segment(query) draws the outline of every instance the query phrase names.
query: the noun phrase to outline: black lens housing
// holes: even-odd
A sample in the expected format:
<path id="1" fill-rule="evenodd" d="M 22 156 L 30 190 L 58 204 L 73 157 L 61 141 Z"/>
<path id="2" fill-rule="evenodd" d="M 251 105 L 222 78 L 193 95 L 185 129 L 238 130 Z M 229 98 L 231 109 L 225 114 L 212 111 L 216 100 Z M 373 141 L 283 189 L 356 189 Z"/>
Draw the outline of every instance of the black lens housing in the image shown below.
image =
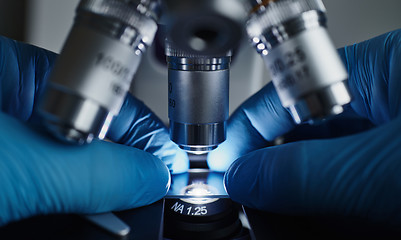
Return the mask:
<path id="1" fill-rule="evenodd" d="M 189 203 L 184 199 L 169 199 L 165 199 L 164 222 L 164 237 L 168 239 L 208 239 L 212 240 L 223 239 L 250 239 L 249 231 L 243 227 L 239 217 L 239 205 L 235 204 L 230 198 L 219 198 L 212 202 L 204 204 L 197 204 Z"/>

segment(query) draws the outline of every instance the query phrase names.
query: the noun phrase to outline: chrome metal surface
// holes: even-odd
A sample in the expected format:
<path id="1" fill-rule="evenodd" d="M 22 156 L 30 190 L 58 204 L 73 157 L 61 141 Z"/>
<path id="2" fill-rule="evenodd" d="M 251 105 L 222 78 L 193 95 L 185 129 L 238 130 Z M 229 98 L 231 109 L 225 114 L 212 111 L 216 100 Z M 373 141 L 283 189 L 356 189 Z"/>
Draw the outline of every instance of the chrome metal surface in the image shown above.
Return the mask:
<path id="1" fill-rule="evenodd" d="M 287 0 L 273 1 L 263 9 L 254 14 L 247 23 L 247 32 L 258 53 L 262 56 L 272 76 L 272 79 L 283 106 L 290 109 L 294 119 L 298 123 L 317 120 L 333 114 L 341 113 L 342 106 L 350 102 L 351 98 L 347 87 L 343 82 L 348 78 L 346 70 L 326 30 L 326 22 L 325 9 L 321 0 L 301 0 L 297 1 Z"/>
<path id="2" fill-rule="evenodd" d="M 176 122 L 170 120 L 170 136 L 172 140 L 176 143 L 183 149 L 192 152 L 197 153 L 201 153 L 210 151 L 214 149 L 221 143 L 225 140 L 226 136 L 225 129 L 226 131 L 226 126 L 225 122 L 220 122 L 209 124 L 187 124 Z"/>
<path id="3" fill-rule="evenodd" d="M 296 123 L 300 123 L 309 121 L 311 122 L 318 121 L 332 115 L 340 114 L 343 110 L 343 106 L 351 101 L 349 92 L 345 82 L 339 82 L 329 86 L 325 88 L 314 91 L 300 98 L 295 104 L 290 106 L 289 108 L 294 119 Z"/>
<path id="4" fill-rule="evenodd" d="M 58 138 L 81 144 L 90 142 L 94 138 L 104 138 L 113 117 L 118 114 L 130 86 L 134 74 L 138 68 L 141 56 L 152 42 L 157 29 L 156 19 L 157 0 L 134 1 L 112 0 L 82 0 L 78 6 L 74 25 L 52 72 L 40 106 L 39 111 L 48 129 Z"/>
<path id="5" fill-rule="evenodd" d="M 113 116 L 108 110 L 89 99 L 86 99 L 78 95 L 66 93 L 55 88 L 51 88 L 44 97 L 42 105 L 42 112 L 41 112 L 45 125 L 52 134 L 59 139 L 69 142 L 75 142 L 79 144 L 89 143 L 96 137 L 103 138 L 106 131 Z"/>
<path id="6" fill-rule="evenodd" d="M 229 54 L 216 57 L 191 54 L 179 49 L 174 49 L 171 45 L 167 44 L 166 52 L 169 68 L 168 73 L 170 134 L 170 138 L 183 149 L 189 152 L 196 153 L 202 153 L 210 151 L 216 148 L 219 144 L 225 140 L 225 134 L 226 126 L 225 122 L 228 118 L 229 94 L 229 68 L 230 58 Z"/>

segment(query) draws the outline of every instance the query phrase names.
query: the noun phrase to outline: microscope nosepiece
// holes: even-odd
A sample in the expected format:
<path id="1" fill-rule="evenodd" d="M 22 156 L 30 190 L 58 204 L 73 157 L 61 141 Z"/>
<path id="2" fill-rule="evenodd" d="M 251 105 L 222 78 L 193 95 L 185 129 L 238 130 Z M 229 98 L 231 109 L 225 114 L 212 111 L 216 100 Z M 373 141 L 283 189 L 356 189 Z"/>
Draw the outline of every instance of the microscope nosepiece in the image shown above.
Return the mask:
<path id="1" fill-rule="evenodd" d="M 299 123 L 319 120 L 331 115 L 340 114 L 343 110 L 343 106 L 352 100 L 345 82 L 348 77 L 347 72 L 326 30 L 326 23 L 325 8 L 321 0 L 278 0 L 276 1 L 269 1 L 267 5 L 260 5 L 247 24 L 247 31 L 252 43 L 263 58 L 271 74 L 273 83 L 283 106 L 289 109 L 295 122 Z"/>
<path id="2" fill-rule="evenodd" d="M 169 105 L 170 135 L 171 139 L 183 149 L 194 154 L 202 154 L 210 151 L 214 149 L 226 139 L 226 120 L 228 119 L 229 93 L 229 73 L 230 55 L 216 57 L 192 55 L 179 50 L 174 49 L 167 44 L 166 52 L 168 64 L 168 85 Z"/>

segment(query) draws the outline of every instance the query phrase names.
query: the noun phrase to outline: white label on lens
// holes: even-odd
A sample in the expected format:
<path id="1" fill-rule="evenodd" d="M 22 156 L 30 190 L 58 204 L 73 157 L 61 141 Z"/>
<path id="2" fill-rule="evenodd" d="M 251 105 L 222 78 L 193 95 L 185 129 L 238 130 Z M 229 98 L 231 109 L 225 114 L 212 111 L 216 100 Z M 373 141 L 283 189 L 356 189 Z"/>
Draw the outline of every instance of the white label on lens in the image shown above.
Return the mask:
<path id="1" fill-rule="evenodd" d="M 122 43 L 118 40 L 84 27 L 75 26 L 69 36 L 52 74 L 51 81 L 54 87 L 63 88 L 69 91 L 91 100 L 106 108 L 115 115 L 118 114 L 126 94 L 129 89 L 132 78 L 139 64 L 140 59 L 129 46 Z"/>
<path id="2" fill-rule="evenodd" d="M 183 203 L 175 202 L 171 207 L 170 209 L 177 213 L 181 214 L 185 214 L 191 216 L 200 216 L 207 215 L 208 212 L 207 207 L 208 206 L 193 205 L 196 203 L 189 203 L 186 205 Z"/>
<path id="3" fill-rule="evenodd" d="M 347 80 L 347 73 L 339 56 L 329 37 L 325 28 L 321 27 L 316 29 L 306 30 L 273 48 L 264 58 L 266 64 L 271 73 L 274 84 L 281 101 L 284 107 L 288 107 L 295 104 L 298 99 L 314 91 L 328 86 L 334 83 Z"/>
<path id="4" fill-rule="evenodd" d="M 177 202 L 170 208 L 175 212 L 180 212 L 178 213 L 182 214 L 184 209 L 184 205 Z"/>

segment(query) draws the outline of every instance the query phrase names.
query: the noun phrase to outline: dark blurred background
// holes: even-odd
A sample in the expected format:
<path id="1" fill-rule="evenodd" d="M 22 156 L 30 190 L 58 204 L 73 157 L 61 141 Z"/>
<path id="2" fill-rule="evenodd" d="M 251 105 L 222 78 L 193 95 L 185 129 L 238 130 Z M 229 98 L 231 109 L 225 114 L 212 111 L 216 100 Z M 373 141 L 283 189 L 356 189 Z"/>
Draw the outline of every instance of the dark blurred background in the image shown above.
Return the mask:
<path id="1" fill-rule="evenodd" d="M 0 34 L 18 40 L 30 43 L 50 50 L 59 53 L 67 36 L 73 22 L 76 6 L 80 0 L 0 0 Z M 401 27 L 401 0 L 324 0 L 328 13 L 328 30 L 336 47 L 341 47 L 365 40 L 384 33 Z M 270 81 L 270 77 L 262 60 L 250 46 L 245 39 L 243 45 L 237 54 L 236 61 L 232 63 L 230 85 L 230 112 L 237 108 L 239 104 Z M 164 122 L 168 123 L 167 112 L 167 72 L 165 66 L 156 61 L 150 48 L 142 61 L 131 88 L 131 93 L 146 103 Z M 223 0 L 228 3 L 226 8 L 230 8 L 230 0 Z"/>
<path id="2" fill-rule="evenodd" d="M 0 0 L 0 34 L 17 40 L 22 41 L 26 40 L 26 30 L 25 32 L 26 25 L 27 7 L 27 3 L 26 5 L 27 0 Z"/>
<path id="3" fill-rule="evenodd" d="M 0 34 L 6 36 L 19 40 L 23 40 L 49 49 L 58 52 L 62 45 L 70 27 L 73 21 L 75 7 L 80 0 L 0 0 Z M 361 41 L 382 33 L 401 27 L 401 1 L 397 0 L 386 0 L 382 1 L 372 0 L 323 0 L 328 10 L 329 24 L 329 31 L 336 46 L 339 47 Z M 230 0 L 226 0 L 228 8 Z"/>

